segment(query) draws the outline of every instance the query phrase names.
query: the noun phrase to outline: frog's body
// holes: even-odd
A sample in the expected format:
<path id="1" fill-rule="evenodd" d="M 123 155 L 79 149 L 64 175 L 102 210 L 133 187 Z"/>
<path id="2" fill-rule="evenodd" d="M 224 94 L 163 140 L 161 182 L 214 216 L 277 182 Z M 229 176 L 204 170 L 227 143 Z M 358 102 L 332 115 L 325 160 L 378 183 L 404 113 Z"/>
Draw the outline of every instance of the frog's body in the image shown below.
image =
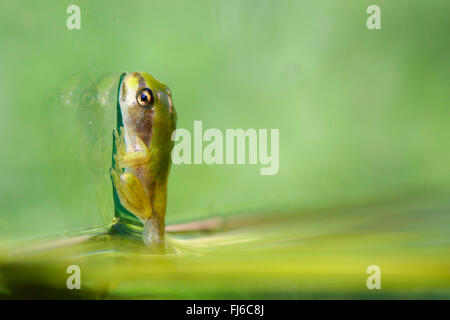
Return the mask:
<path id="1" fill-rule="evenodd" d="M 161 244 L 164 239 L 165 218 L 167 197 L 167 183 L 171 161 L 171 151 L 173 147 L 172 134 L 176 127 L 176 112 L 171 99 L 171 93 L 168 87 L 144 72 L 134 72 L 124 76 L 119 86 L 118 101 L 119 109 L 122 122 L 114 133 L 115 145 L 114 163 L 111 172 L 114 187 L 121 205 L 128 211 L 140 219 L 144 225 L 143 236 L 144 242 L 148 245 L 154 245 Z"/>

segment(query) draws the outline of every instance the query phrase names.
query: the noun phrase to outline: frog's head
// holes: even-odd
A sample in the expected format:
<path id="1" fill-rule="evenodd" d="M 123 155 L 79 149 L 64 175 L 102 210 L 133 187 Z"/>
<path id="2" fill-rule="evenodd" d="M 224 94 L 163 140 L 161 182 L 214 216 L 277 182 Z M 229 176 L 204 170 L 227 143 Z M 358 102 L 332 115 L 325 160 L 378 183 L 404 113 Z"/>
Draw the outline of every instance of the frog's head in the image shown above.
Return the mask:
<path id="1" fill-rule="evenodd" d="M 153 127 L 160 124 L 164 125 L 170 122 L 175 111 L 172 101 L 170 89 L 164 84 L 160 82 L 145 72 L 135 72 L 124 75 L 119 88 L 119 95 L 118 97 L 122 119 L 123 127 L 131 129 L 140 135 L 144 136 L 148 134 L 152 131 Z"/>

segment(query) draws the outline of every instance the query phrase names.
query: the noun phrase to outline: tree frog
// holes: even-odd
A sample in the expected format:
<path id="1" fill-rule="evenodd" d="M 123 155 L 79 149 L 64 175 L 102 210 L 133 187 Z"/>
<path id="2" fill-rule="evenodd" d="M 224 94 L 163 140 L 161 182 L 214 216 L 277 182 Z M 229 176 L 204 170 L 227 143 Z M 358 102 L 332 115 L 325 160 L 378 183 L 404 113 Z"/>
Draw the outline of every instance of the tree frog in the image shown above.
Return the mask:
<path id="1" fill-rule="evenodd" d="M 146 245 L 152 247 L 164 245 L 165 216 L 166 210 L 168 177 L 171 164 L 171 151 L 173 147 L 172 134 L 176 127 L 177 115 L 172 100 L 170 88 L 145 72 L 134 72 L 129 74 L 124 73 L 121 78 L 118 91 L 118 125 L 114 132 L 113 164 L 110 170 L 115 193 L 121 204 L 126 210 L 140 219 L 144 226 L 143 231 L 143 239 Z"/>

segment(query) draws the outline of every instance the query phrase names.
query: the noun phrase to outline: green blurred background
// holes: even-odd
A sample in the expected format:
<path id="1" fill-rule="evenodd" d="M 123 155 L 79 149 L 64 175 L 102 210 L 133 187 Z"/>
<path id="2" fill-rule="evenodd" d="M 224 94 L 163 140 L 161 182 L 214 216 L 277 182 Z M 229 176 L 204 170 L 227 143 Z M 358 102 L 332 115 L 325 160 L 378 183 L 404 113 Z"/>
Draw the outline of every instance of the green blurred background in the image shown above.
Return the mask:
<path id="1" fill-rule="evenodd" d="M 280 128 L 280 170 L 276 176 L 259 176 L 259 166 L 245 165 L 174 165 L 169 179 L 168 223 L 235 213 L 285 211 L 359 203 L 390 197 L 447 192 L 450 186 L 449 72 L 450 68 L 448 31 L 450 26 L 448 1 L 377 1 L 381 8 L 382 30 L 369 31 L 366 26 L 366 9 L 373 1 L 194 1 L 81 1 L 9 1 L 2 4 L 0 12 L 0 134 L 2 178 L 0 182 L 1 238 L 56 233 L 66 230 L 97 226 L 111 222 L 112 212 L 100 215 L 93 185 L 89 180 L 88 162 L 83 155 L 87 150 L 78 146 L 79 134 L 71 129 L 75 124 L 69 119 L 55 119 L 54 112 L 45 102 L 44 96 L 72 74 L 86 74 L 95 70 L 117 73 L 138 70 L 147 71 L 171 87 L 179 116 L 178 126 L 192 130 L 194 120 L 203 120 L 203 128 Z M 66 8 L 73 2 L 81 7 L 81 30 L 68 30 Z M 112 188 L 105 179 L 105 188 Z"/>
<path id="2" fill-rule="evenodd" d="M 37 269 L 29 258 L 48 244 L 12 252 L 25 256 L 2 261 L 3 282 L 0 294 L 33 295 L 29 290 L 39 278 L 39 298 L 51 281 L 66 294 L 65 281 L 67 263 L 79 263 L 93 281 L 113 282 L 109 297 L 183 298 L 378 297 L 449 298 L 450 260 L 450 116 L 449 1 L 376 1 L 381 8 L 381 30 L 366 29 L 367 8 L 373 1 L 217 1 L 10 1 L 0 4 L 0 136 L 2 177 L 0 181 L 0 250 L 2 245 L 25 239 L 71 233 L 108 225 L 113 217 L 112 189 L 107 172 L 111 157 L 111 129 L 92 131 L 84 116 L 76 113 L 70 104 L 57 104 L 51 97 L 67 98 L 71 93 L 90 89 L 93 79 L 109 74 L 116 80 L 122 71 L 145 70 L 171 87 L 178 114 L 178 127 L 193 131 L 193 120 L 203 120 L 203 128 L 280 129 L 280 166 L 277 176 L 260 176 L 259 165 L 174 165 L 169 179 L 168 224 L 221 216 L 240 228 L 173 240 L 182 248 L 179 255 L 156 256 L 147 254 L 142 245 L 118 242 L 119 249 L 123 244 L 125 254 L 118 260 L 115 246 L 110 256 L 85 256 L 86 252 L 106 250 L 110 242 L 72 247 L 70 260 L 68 248 L 39 257 Z M 382 266 L 384 291 L 380 294 L 367 291 L 365 270 L 370 263 Z M 81 7 L 81 30 L 66 29 L 67 8 L 71 3 Z M 115 118 L 115 91 L 110 91 L 102 116 Z M 247 224 L 233 218 L 237 214 L 254 214 Z"/>

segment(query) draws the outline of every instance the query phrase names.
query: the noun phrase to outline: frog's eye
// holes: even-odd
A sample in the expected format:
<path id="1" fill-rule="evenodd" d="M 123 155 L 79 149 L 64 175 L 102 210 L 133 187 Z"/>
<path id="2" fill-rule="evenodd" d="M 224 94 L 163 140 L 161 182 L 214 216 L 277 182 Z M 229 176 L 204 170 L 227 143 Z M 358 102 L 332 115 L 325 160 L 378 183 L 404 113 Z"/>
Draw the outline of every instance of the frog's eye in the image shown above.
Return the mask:
<path id="1" fill-rule="evenodd" d="M 139 105 L 145 108 L 151 108 L 154 102 L 154 98 L 152 90 L 148 88 L 144 88 L 138 92 L 136 99 Z"/>

